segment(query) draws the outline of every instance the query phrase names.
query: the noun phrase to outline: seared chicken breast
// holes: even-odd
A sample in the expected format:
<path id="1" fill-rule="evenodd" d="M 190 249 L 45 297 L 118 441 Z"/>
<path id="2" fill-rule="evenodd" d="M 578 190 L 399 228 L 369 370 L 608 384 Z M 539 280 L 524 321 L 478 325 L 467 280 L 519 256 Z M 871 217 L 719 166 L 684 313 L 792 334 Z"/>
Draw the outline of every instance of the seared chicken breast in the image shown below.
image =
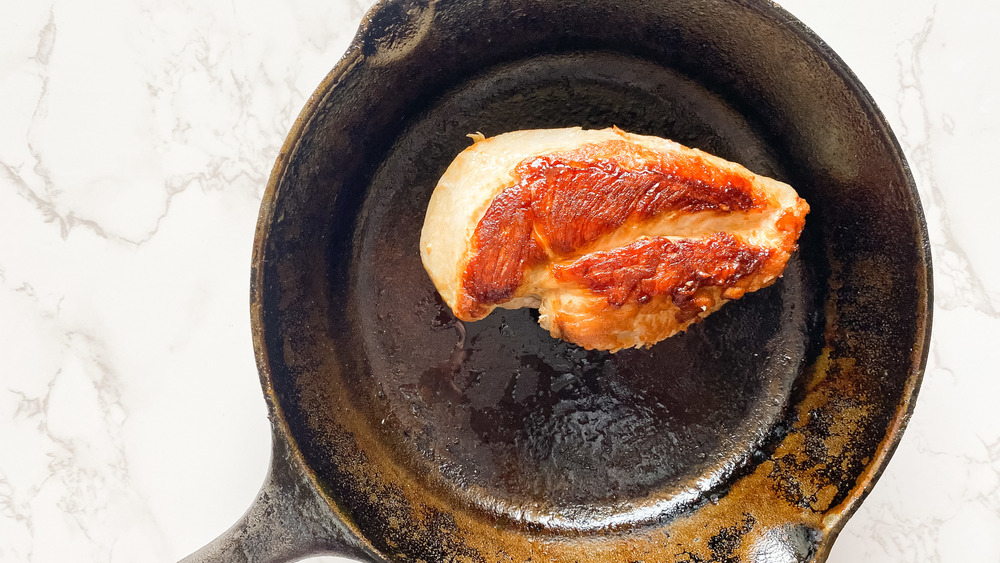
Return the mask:
<path id="1" fill-rule="evenodd" d="M 617 129 L 591 130 L 568 128 L 511 132 L 487 139 L 475 134 L 473 145 L 458 155 L 441 178 L 429 202 L 419 244 L 422 262 L 437 290 L 459 320 L 472 321 L 484 318 L 495 308 L 537 307 L 540 323 L 551 335 L 590 349 L 615 350 L 649 346 L 688 328 L 731 300 L 772 284 L 781 274 L 795 248 L 810 206 L 787 184 L 753 173 L 742 166 L 658 137 L 634 135 Z"/>

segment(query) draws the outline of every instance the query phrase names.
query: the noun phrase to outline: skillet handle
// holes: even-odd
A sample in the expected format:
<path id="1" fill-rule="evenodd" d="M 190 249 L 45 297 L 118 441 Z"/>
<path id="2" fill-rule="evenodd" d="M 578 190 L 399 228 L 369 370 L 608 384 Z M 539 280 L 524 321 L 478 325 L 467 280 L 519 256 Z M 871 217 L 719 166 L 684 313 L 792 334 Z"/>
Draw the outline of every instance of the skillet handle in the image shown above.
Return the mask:
<path id="1" fill-rule="evenodd" d="M 272 456 L 267 478 L 252 505 L 236 524 L 206 546 L 182 560 L 181 563 L 275 563 L 293 561 L 312 555 L 337 555 L 370 562 L 382 560 L 362 546 L 362 542 L 343 523 L 317 491 L 297 458 L 292 454 L 286 438 L 277 427 L 272 433 Z"/>

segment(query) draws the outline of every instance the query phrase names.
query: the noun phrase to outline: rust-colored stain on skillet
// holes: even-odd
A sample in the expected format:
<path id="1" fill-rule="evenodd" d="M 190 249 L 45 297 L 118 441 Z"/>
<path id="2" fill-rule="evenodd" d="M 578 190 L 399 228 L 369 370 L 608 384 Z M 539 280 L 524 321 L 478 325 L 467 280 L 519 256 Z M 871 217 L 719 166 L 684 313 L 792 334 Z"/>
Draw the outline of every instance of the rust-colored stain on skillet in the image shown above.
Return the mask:
<path id="1" fill-rule="evenodd" d="M 301 398 L 314 419 L 310 425 L 324 430 L 316 438 L 337 454 L 336 464 L 320 468 L 320 474 L 357 485 L 343 503 L 354 508 L 346 514 L 370 537 L 375 547 L 390 558 L 412 561 L 609 561 L 750 562 L 764 560 L 770 549 L 780 561 L 803 561 L 815 555 L 815 541 L 835 523 L 856 482 L 851 477 L 875 461 L 877 443 L 863 435 L 873 413 L 862 395 L 866 392 L 853 358 L 837 356 L 838 342 L 829 341 L 807 373 L 804 395 L 795 408 L 793 421 L 785 436 L 749 474 L 736 481 L 724 494 L 698 506 L 696 519 L 682 514 L 656 526 L 626 527 L 612 533 L 551 533 L 540 527 L 504 524 L 469 508 L 456 507 L 445 491 L 417 490 L 407 468 L 398 464 L 395 453 L 378 445 L 384 443 L 378 429 L 360 417 L 346 416 L 356 411 L 335 388 L 305 379 L 301 386 L 309 391 Z M 831 297 L 827 302 L 825 333 L 828 339 L 838 339 L 837 276 L 831 278 Z M 788 553 L 789 546 L 800 546 L 802 552 Z M 305 366 L 316 358 L 299 358 Z M 328 482 L 330 489 L 341 490 L 336 483 Z"/>
<path id="2" fill-rule="evenodd" d="M 697 519 L 682 513 L 657 526 L 625 527 L 603 534 L 552 532 L 536 526 L 515 526 L 466 507 L 456 507 L 448 492 L 414 482 L 410 469 L 399 464 L 397 452 L 387 449 L 378 423 L 358 414 L 358 406 L 336 385 L 329 384 L 329 363 L 312 351 L 303 354 L 298 350 L 311 348 L 299 332 L 285 341 L 285 361 L 303 377 L 298 383 L 301 404 L 315 433 L 311 439 L 335 457 L 314 462 L 324 488 L 335 493 L 348 518 L 367 536 L 378 551 L 398 560 L 509 561 L 724 561 L 730 563 L 758 561 L 770 549 L 799 562 L 813 557 L 816 541 L 836 525 L 844 508 L 862 494 L 855 483 L 880 465 L 885 443 L 894 440 L 898 428 L 885 437 L 871 435 L 875 418 L 896 415 L 873 410 L 868 383 L 872 374 L 862 372 L 858 358 L 846 353 L 838 321 L 841 313 L 839 276 L 834 273 L 826 308 L 826 344 L 803 378 L 804 386 L 784 438 L 746 475 L 727 490 L 697 507 Z M 299 316 L 295 323 L 322 327 L 325 319 Z M 788 546 L 801 546 L 801 552 L 787 554 Z"/>

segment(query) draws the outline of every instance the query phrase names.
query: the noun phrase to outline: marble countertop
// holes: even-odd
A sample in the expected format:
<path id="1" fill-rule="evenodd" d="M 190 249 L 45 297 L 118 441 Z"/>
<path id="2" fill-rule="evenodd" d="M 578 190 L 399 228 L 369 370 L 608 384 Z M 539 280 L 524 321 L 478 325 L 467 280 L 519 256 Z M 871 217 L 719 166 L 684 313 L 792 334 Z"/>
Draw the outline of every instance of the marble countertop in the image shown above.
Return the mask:
<path id="1" fill-rule="evenodd" d="M 198 2 L 190 0 L 34 0 L 0 4 L 0 352 L 0 561 L 174 561 L 195 550 L 229 527 L 248 508 L 265 476 L 269 452 L 269 427 L 254 364 L 247 303 L 251 246 L 260 198 L 281 143 L 307 97 L 346 49 L 369 0 Z M 837 540 L 830 563 L 899 562 L 997 562 L 1000 558 L 1000 382 L 991 359 L 1000 334 L 1000 269 L 992 227 L 1000 195 L 994 176 L 974 172 L 993 159 L 1000 133 L 999 4 L 991 0 L 840 0 L 786 0 L 781 4 L 824 38 L 860 77 L 890 122 L 909 160 L 925 207 L 933 249 L 935 294 L 933 341 L 926 375 L 912 421 L 882 479 Z"/>

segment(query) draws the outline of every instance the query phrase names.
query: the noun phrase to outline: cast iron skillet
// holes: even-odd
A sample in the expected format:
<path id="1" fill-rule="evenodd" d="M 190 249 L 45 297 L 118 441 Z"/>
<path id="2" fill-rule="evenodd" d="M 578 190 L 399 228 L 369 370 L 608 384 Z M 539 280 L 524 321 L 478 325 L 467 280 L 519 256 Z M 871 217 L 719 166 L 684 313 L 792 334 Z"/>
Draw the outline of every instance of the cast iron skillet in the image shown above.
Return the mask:
<path id="1" fill-rule="evenodd" d="M 886 465 L 912 409 L 928 350 L 931 298 L 930 255 L 919 199 L 899 146 L 870 97 L 838 57 L 794 17 L 771 3 L 757 0 L 438 0 L 384 0 L 369 13 L 349 51 L 311 98 L 283 147 L 262 204 L 252 268 L 251 303 L 255 350 L 275 438 L 270 476 L 254 505 L 237 525 L 190 561 L 279 561 L 327 551 L 367 560 L 444 561 L 597 561 L 760 562 L 823 561 L 838 532 Z M 465 134 L 575 125 L 658 135 L 701 148 L 792 184 L 812 207 L 798 251 L 780 282 L 728 306 L 686 333 L 641 352 L 593 353 L 551 339 L 537 326 L 532 311 L 498 311 L 485 320 L 462 326 L 441 302 L 421 265 L 417 245 L 426 203 L 437 179 L 453 157 L 470 143 Z"/>

